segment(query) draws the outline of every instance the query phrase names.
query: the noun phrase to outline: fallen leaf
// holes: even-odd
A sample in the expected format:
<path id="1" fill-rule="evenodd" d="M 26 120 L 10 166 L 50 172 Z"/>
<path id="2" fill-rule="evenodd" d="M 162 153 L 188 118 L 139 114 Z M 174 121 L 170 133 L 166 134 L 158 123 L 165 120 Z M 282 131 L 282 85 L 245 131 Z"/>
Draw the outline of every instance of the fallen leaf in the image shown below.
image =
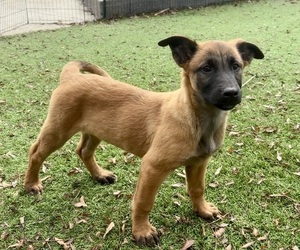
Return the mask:
<path id="1" fill-rule="evenodd" d="M 225 232 L 225 227 L 222 227 L 220 228 L 216 231 L 214 232 L 214 236 L 217 238 L 221 237 Z"/>
<path id="2" fill-rule="evenodd" d="M 215 173 L 215 176 L 219 175 L 222 168 L 222 166 L 218 168 Z"/>
<path id="3" fill-rule="evenodd" d="M 79 202 L 74 204 L 74 206 L 79 208 L 82 207 L 87 207 L 87 206 L 84 200 L 84 196 L 81 196 L 80 201 Z"/>
<path id="4" fill-rule="evenodd" d="M 180 207 L 181 205 L 182 204 L 178 201 L 174 201 L 174 204 Z"/>
<path id="5" fill-rule="evenodd" d="M 227 250 L 232 250 L 232 245 L 230 244 L 224 249 Z"/>
<path id="6" fill-rule="evenodd" d="M 179 193 L 177 193 L 173 196 L 182 200 L 186 200 L 187 198 L 181 194 Z"/>
<path id="7" fill-rule="evenodd" d="M 289 198 L 286 193 L 281 193 L 283 194 L 271 194 L 268 196 L 274 198 L 281 197 Z"/>
<path id="8" fill-rule="evenodd" d="M 2 232 L 1 236 L 1 240 L 5 241 L 6 240 L 7 240 L 10 235 L 8 232 L 4 231 L 5 232 Z"/>
<path id="9" fill-rule="evenodd" d="M 216 182 L 212 183 L 209 183 L 208 186 L 214 188 L 218 187 L 220 185 Z"/>
<path id="10" fill-rule="evenodd" d="M 253 241 L 251 242 L 250 242 L 246 244 L 241 247 L 243 249 L 245 249 L 251 246 L 256 242 Z"/>
<path id="11" fill-rule="evenodd" d="M 231 131 L 230 133 L 229 131 L 229 136 L 238 136 L 241 134 L 239 132 Z"/>
<path id="12" fill-rule="evenodd" d="M 50 176 L 46 176 L 42 178 L 41 181 L 43 182 L 48 179 L 52 177 Z"/>
<path id="13" fill-rule="evenodd" d="M 115 196 L 118 198 L 120 198 L 122 192 L 120 191 L 114 191 L 113 194 Z"/>
<path id="14" fill-rule="evenodd" d="M 106 230 L 103 236 L 103 239 L 105 239 L 106 235 L 113 229 L 115 225 L 114 222 L 111 222 L 106 229 Z"/>
<path id="15" fill-rule="evenodd" d="M 276 129 L 278 128 L 274 127 L 268 126 L 270 127 L 265 127 L 263 130 L 263 132 L 268 133 L 274 133 L 278 130 Z"/>
<path id="16" fill-rule="evenodd" d="M 16 248 L 20 249 L 23 245 L 23 241 L 24 242 L 21 238 L 21 240 L 17 240 L 19 241 L 15 244 L 8 246 L 8 250 L 10 248 Z"/>
<path id="17" fill-rule="evenodd" d="M 206 236 L 206 231 L 204 226 L 202 224 L 202 236 Z"/>
<path id="18" fill-rule="evenodd" d="M 185 185 L 182 183 L 174 183 L 176 184 L 172 184 L 171 187 L 175 188 L 179 188 Z"/>
<path id="19" fill-rule="evenodd" d="M 180 250 L 187 250 L 196 242 L 193 240 L 187 240 L 184 245 Z"/>
<path id="20" fill-rule="evenodd" d="M 80 220 L 75 222 L 77 223 L 75 224 L 87 223 L 87 221 L 83 219 Z"/>
<path id="21" fill-rule="evenodd" d="M 68 172 L 68 176 L 69 176 L 76 174 L 84 172 L 80 169 L 75 167 L 76 168 L 74 168 Z"/>
<path id="22" fill-rule="evenodd" d="M 254 227 L 252 234 L 256 237 L 259 235 L 258 230 L 255 228 Z"/>
<path id="23" fill-rule="evenodd" d="M 280 154 L 277 150 L 277 159 L 278 161 L 282 161 L 282 157 L 281 152 Z"/>
<path id="24" fill-rule="evenodd" d="M 8 188 L 12 187 L 12 184 L 8 182 L 4 181 L 0 183 L 0 188 Z"/>
<path id="25" fill-rule="evenodd" d="M 264 236 L 257 238 L 258 241 L 262 241 L 267 240 L 269 234 L 265 234 Z"/>
<path id="26" fill-rule="evenodd" d="M 116 157 L 112 157 L 114 158 L 109 159 L 109 162 L 114 165 L 116 165 L 117 162 Z"/>
<path id="27" fill-rule="evenodd" d="M 186 175 L 182 173 L 176 173 L 176 175 L 185 179 L 186 177 Z"/>
<path id="28" fill-rule="evenodd" d="M 20 217 L 20 223 L 23 228 L 24 228 L 24 217 Z"/>
<path id="29" fill-rule="evenodd" d="M 299 176 L 300 178 L 300 172 L 295 172 L 292 174 Z"/>

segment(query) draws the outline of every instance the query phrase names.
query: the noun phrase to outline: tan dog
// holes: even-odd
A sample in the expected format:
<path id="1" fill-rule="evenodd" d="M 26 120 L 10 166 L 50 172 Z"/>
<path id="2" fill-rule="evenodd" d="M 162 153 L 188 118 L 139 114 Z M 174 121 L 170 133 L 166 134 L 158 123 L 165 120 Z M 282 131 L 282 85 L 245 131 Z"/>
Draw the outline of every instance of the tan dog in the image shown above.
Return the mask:
<path id="1" fill-rule="evenodd" d="M 152 246 L 158 243 L 158 237 L 156 229 L 150 224 L 148 217 L 154 203 L 155 196 L 161 184 L 170 173 L 180 166 L 185 166 L 187 187 L 194 211 L 203 218 L 211 218 L 219 213 L 218 209 L 212 204 L 207 202 L 204 197 L 206 168 L 211 156 L 220 146 L 223 140 L 228 111 L 241 102 L 242 69 L 254 58 L 261 59 L 265 57 L 258 47 L 253 44 L 240 40 L 228 42 L 214 41 L 199 43 L 184 37 L 174 36 L 159 42 L 159 46 L 170 46 L 175 61 L 182 69 L 181 88 L 177 91 L 165 93 L 156 93 L 144 90 L 113 79 L 104 71 L 100 68 L 91 64 L 82 62 L 70 62 L 62 70 L 60 84 L 52 95 L 48 114 L 37 140 L 31 147 L 29 157 L 29 164 L 25 180 L 25 187 L 28 192 L 39 193 L 43 190 L 39 175 L 39 171 L 43 162 L 51 153 L 59 148 L 78 131 L 82 133 L 81 139 L 76 151 L 95 180 L 103 184 L 110 184 L 116 180 L 116 176 L 111 172 L 103 169 L 95 161 L 94 152 L 101 140 L 108 142 L 142 158 L 142 164 L 132 203 L 132 233 L 138 244 Z M 92 74 L 82 74 L 87 72 Z"/>

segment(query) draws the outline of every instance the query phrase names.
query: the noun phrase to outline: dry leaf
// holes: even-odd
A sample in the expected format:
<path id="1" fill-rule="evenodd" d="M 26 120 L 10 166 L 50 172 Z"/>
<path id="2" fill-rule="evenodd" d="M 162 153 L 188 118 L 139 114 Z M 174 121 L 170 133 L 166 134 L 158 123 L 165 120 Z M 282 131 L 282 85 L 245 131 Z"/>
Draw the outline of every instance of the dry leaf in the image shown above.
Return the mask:
<path id="1" fill-rule="evenodd" d="M 20 217 L 20 223 L 23 228 L 24 228 L 24 217 Z"/>
<path id="2" fill-rule="evenodd" d="M 300 172 L 295 172 L 292 174 L 299 176 L 300 178 Z"/>
<path id="3" fill-rule="evenodd" d="M 75 167 L 76 168 L 74 168 L 70 171 L 68 172 L 68 176 L 70 176 L 76 174 L 84 172 L 80 169 Z"/>
<path id="4" fill-rule="evenodd" d="M 206 236 L 206 231 L 204 226 L 202 224 L 202 236 Z"/>
<path id="5" fill-rule="evenodd" d="M 10 248 L 16 248 L 20 249 L 23 245 L 23 241 L 24 242 L 21 238 L 21 240 L 17 240 L 19 241 L 15 244 L 8 246 L 8 250 Z"/>
<path id="6" fill-rule="evenodd" d="M 270 194 L 269 197 L 275 198 L 280 197 L 278 198 L 282 197 L 289 198 L 287 195 L 287 193 L 284 193 L 280 194 Z"/>
<path id="7" fill-rule="evenodd" d="M 2 231 L 1 238 L 0 239 L 4 241 L 7 240 L 10 235 L 8 232 L 4 231 L 3 233 Z"/>
<path id="8" fill-rule="evenodd" d="M 282 157 L 281 152 L 280 154 L 277 150 L 277 160 L 280 161 L 282 160 Z"/>
<path id="9" fill-rule="evenodd" d="M 258 241 L 262 241 L 267 240 L 269 234 L 265 234 L 264 236 L 257 238 Z"/>
<path id="10" fill-rule="evenodd" d="M 176 173 L 176 175 L 185 179 L 186 177 L 186 175 L 182 173 Z"/>
<path id="11" fill-rule="evenodd" d="M 251 246 L 256 242 L 253 241 L 251 242 L 250 242 L 246 244 L 241 247 L 243 249 L 245 249 Z"/>
<path id="12" fill-rule="evenodd" d="M 82 207 L 87 207 L 87 206 L 84 200 L 84 196 L 81 196 L 80 201 L 79 202 L 74 204 L 74 206 L 79 208 Z"/>
<path id="13" fill-rule="evenodd" d="M 83 219 L 80 220 L 75 222 L 77 223 L 75 224 L 87 223 L 87 221 Z"/>
<path id="14" fill-rule="evenodd" d="M 196 242 L 193 240 L 187 240 L 184 245 L 180 250 L 187 250 Z"/>
<path id="15" fill-rule="evenodd" d="M 219 185 L 219 184 L 215 182 L 216 183 L 209 183 L 208 186 L 214 188 L 218 187 Z"/>
<path id="16" fill-rule="evenodd" d="M 120 198 L 121 195 L 121 191 L 114 191 L 113 194 L 115 196 L 118 198 Z"/>
<path id="17" fill-rule="evenodd" d="M 231 131 L 230 133 L 229 131 L 229 136 L 238 136 L 241 134 L 239 132 Z"/>
<path id="18" fill-rule="evenodd" d="M 42 178 L 41 181 L 43 182 L 48 179 L 52 177 L 50 176 L 46 176 Z"/>
<path id="19" fill-rule="evenodd" d="M 185 184 L 179 183 L 174 183 L 176 184 L 172 184 L 171 187 L 175 188 L 179 188 L 183 186 Z"/>
<path id="20" fill-rule="evenodd" d="M 65 242 L 61 239 L 55 237 L 54 240 L 60 245 L 64 246 L 65 244 Z"/>
<path id="21" fill-rule="evenodd" d="M 103 239 L 105 239 L 106 235 L 113 229 L 115 225 L 114 222 L 111 222 L 106 229 L 106 230 L 103 236 Z"/>
<path id="22" fill-rule="evenodd" d="M 222 227 L 220 228 L 216 231 L 214 232 L 214 236 L 217 238 L 221 237 L 225 232 L 225 227 Z"/>
<path id="23" fill-rule="evenodd" d="M 278 130 L 276 129 L 278 128 L 274 127 L 268 126 L 270 127 L 265 127 L 263 130 L 263 132 L 268 133 L 274 133 Z"/>
<path id="24" fill-rule="evenodd" d="M 256 237 L 259 235 L 258 230 L 255 228 L 254 227 L 252 234 Z"/>
<path id="25" fill-rule="evenodd" d="M 215 176 L 219 175 L 222 168 L 222 166 L 218 168 L 215 173 Z"/>
<path id="26" fill-rule="evenodd" d="M 178 201 L 174 201 L 174 204 L 180 207 L 181 205 L 182 204 Z"/>
<path id="27" fill-rule="evenodd" d="M 0 183 L 0 188 L 8 188 L 12 187 L 12 184 L 8 182 L 4 181 Z"/>
<path id="28" fill-rule="evenodd" d="M 230 244 L 224 249 L 227 250 L 232 250 L 232 245 Z"/>
<path id="29" fill-rule="evenodd" d="M 114 158 L 109 159 L 109 162 L 114 165 L 116 165 L 117 162 L 116 157 L 112 157 Z"/>

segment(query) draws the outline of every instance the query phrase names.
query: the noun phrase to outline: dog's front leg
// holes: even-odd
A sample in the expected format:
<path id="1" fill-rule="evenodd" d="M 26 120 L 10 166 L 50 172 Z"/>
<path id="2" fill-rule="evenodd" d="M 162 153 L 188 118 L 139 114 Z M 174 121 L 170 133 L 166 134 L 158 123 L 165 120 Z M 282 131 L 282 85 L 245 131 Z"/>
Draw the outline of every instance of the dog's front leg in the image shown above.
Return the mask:
<path id="1" fill-rule="evenodd" d="M 164 166 L 159 166 L 144 158 L 142 161 L 142 164 L 135 192 L 132 203 L 132 230 L 133 236 L 137 244 L 141 246 L 154 246 L 159 242 L 158 234 L 155 228 L 150 224 L 149 219 L 149 214 L 153 206 L 156 194 L 161 184 L 171 171 L 166 169 Z"/>
<path id="2" fill-rule="evenodd" d="M 207 202 L 204 197 L 205 189 L 205 175 L 207 166 L 211 156 L 207 156 L 209 157 L 202 158 L 197 164 L 191 165 L 185 167 L 186 175 L 187 187 L 187 191 L 190 197 L 193 207 L 194 211 L 201 217 L 206 219 L 210 219 L 219 214 L 218 208 L 211 203 Z"/>

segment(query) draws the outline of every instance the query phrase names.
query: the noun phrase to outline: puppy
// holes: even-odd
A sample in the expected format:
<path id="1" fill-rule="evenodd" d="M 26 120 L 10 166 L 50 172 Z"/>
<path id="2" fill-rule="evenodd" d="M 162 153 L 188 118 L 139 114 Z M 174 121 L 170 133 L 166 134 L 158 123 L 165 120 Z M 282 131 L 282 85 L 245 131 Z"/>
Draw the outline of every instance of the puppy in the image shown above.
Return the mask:
<path id="1" fill-rule="evenodd" d="M 172 92 L 158 93 L 147 91 L 113 79 L 102 69 L 94 65 L 83 62 L 71 62 L 64 66 L 60 79 L 60 84 L 52 94 L 48 114 L 37 139 L 31 147 L 29 154 L 29 164 L 25 179 L 25 187 L 27 191 L 37 194 L 42 192 L 42 184 L 39 178 L 39 171 L 44 160 L 54 151 L 58 149 L 77 132 L 81 132 L 81 138 L 76 151 L 93 178 L 101 184 L 111 184 L 116 180 L 116 176 L 111 172 L 100 167 L 95 160 L 94 153 L 101 140 L 105 141 L 134 154 L 142 158 L 140 171 L 132 203 L 132 229 L 133 237 L 139 245 L 153 246 L 159 242 L 157 231 L 150 223 L 148 217 L 154 203 L 155 196 L 160 186 L 167 176 L 180 166 L 185 166 L 187 189 L 194 211 L 203 218 L 211 218 L 219 213 L 217 207 L 206 201 L 204 196 L 205 186 L 205 174 L 208 163 L 212 155 L 222 144 L 229 110 L 241 102 L 242 71 L 245 66 L 249 65 L 253 58 L 261 59 L 265 56 L 257 46 L 242 40 L 234 40 L 229 42 L 213 41 L 198 43 L 185 37 L 173 36 L 159 42 L 159 46 L 169 46 L 175 61 L 182 69 L 180 89 Z"/>

